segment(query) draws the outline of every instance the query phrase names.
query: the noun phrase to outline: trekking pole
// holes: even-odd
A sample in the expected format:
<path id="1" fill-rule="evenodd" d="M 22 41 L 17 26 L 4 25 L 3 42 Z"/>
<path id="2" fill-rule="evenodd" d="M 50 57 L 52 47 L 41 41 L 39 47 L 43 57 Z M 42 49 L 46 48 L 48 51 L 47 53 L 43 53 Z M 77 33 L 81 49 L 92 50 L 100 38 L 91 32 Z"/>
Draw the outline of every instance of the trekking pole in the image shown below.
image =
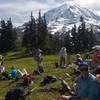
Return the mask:
<path id="1" fill-rule="evenodd" d="M 30 90 L 31 93 L 35 91 L 37 87 L 34 88 Z"/>
<path id="2" fill-rule="evenodd" d="M 26 96 L 30 94 L 35 91 L 37 87 L 36 87 L 32 89 L 27 92 Z"/>

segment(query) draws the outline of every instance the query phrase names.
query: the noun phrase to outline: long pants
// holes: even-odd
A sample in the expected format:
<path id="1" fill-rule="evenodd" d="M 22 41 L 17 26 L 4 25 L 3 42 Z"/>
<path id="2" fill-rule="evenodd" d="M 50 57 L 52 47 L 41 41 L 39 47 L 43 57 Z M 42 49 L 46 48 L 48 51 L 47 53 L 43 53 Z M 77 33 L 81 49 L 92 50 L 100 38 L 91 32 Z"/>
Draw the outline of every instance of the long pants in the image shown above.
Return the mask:
<path id="1" fill-rule="evenodd" d="M 60 57 L 60 66 L 65 65 L 65 57 Z"/>

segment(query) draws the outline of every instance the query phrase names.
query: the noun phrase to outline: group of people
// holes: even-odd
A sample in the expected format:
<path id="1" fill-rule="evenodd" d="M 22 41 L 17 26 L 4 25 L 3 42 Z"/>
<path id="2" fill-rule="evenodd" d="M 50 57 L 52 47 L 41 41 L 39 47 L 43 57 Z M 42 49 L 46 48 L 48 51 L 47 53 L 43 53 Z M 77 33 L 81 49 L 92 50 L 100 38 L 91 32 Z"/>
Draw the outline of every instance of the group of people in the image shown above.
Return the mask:
<path id="1" fill-rule="evenodd" d="M 57 99 L 60 100 L 100 100 L 100 83 L 99 83 L 97 78 L 92 74 L 91 75 L 91 70 L 93 69 L 87 59 L 89 58 L 89 59 L 91 58 L 88 52 L 88 55 L 86 56 L 89 56 L 84 59 L 84 62 L 80 54 L 77 54 L 76 57 L 76 61 L 73 63 L 77 65 L 76 70 L 78 70 L 80 72 L 80 76 L 78 77 L 77 84 L 77 96 L 70 96 L 62 95 Z M 59 67 L 63 67 L 66 63 L 66 60 L 67 52 L 65 47 L 62 47 L 59 53 L 60 59 L 60 63 Z M 96 67 L 94 68 L 98 67 L 100 60 L 99 62 L 100 55 L 100 51 L 94 50 L 91 52 L 90 53 L 93 53 L 93 57 L 91 61 L 92 62 L 92 66 Z M 38 51 L 37 56 L 38 54 L 39 59 L 37 61 L 37 66 L 40 66 L 41 64 L 42 59 L 41 58 L 41 51 Z"/>
<path id="2" fill-rule="evenodd" d="M 77 94 L 76 96 L 72 96 L 62 95 L 56 100 L 100 100 L 100 83 L 98 81 L 98 77 L 95 77 L 91 71 L 91 70 L 95 71 L 93 70 L 98 67 L 97 65 L 99 65 L 100 63 L 99 64 L 100 56 L 100 51 L 97 51 L 99 52 L 93 50 L 93 51 L 89 53 L 93 53 L 93 58 L 91 62 L 92 62 L 92 66 L 94 63 L 94 67 L 95 65 L 97 66 L 95 68 L 91 67 L 91 65 L 87 58 L 83 61 L 83 60 L 80 54 L 77 54 L 76 57 L 76 61 L 73 63 L 77 66 L 76 69 L 77 70 L 81 73 L 80 74 L 77 81 Z M 31 79 L 31 78 L 29 77 L 33 75 L 31 73 L 27 73 L 27 72 L 24 68 L 23 71 L 17 70 L 16 68 L 12 67 L 10 72 L 8 72 L 8 75 L 10 75 L 10 78 L 14 78 L 14 79 L 19 75 L 22 79 L 23 77 L 24 81 L 28 78 Z M 38 49 L 39 50 L 35 51 L 34 56 L 33 56 L 35 61 L 37 62 L 37 71 L 41 72 L 40 71 L 41 67 L 43 71 L 42 60 L 43 60 L 42 55 L 42 50 Z M 59 66 L 61 67 L 65 65 L 66 64 L 66 60 L 67 52 L 65 47 L 62 47 L 59 53 L 60 59 L 60 64 Z M 5 69 L 3 65 L 3 57 L 4 56 L 0 55 L 0 74 L 6 71 L 5 70 Z"/>
<path id="3" fill-rule="evenodd" d="M 81 55 L 79 54 L 76 55 L 76 60 L 74 64 L 76 64 L 77 65 L 76 70 L 77 70 L 81 73 L 80 74 L 77 81 L 77 95 L 75 96 L 70 95 L 72 96 L 61 95 L 57 100 L 100 100 L 100 79 L 99 79 L 100 77 L 100 67 L 99 68 L 100 62 L 100 50 L 97 50 L 95 49 L 90 52 L 90 53 L 88 52 L 85 59 L 84 60 L 83 62 L 83 58 L 82 60 Z M 89 59 L 91 58 L 90 55 L 92 52 L 93 56 L 91 60 Z M 99 76 L 99 77 L 97 77 L 96 76 L 97 73 L 97 76 Z"/>
<path id="4" fill-rule="evenodd" d="M 89 67 L 87 62 L 84 62 L 80 63 L 79 67 L 80 75 L 77 81 L 77 96 L 69 96 L 63 95 L 59 98 L 57 99 L 60 100 L 100 100 L 100 84 L 95 76 L 90 73 L 90 67 Z"/>

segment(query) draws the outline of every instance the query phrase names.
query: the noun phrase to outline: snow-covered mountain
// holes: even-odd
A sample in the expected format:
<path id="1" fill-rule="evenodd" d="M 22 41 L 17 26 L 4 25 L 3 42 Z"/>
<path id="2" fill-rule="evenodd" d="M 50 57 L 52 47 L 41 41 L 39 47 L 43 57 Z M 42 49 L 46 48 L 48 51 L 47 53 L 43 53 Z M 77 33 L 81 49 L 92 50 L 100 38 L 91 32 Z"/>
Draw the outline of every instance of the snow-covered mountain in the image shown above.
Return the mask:
<path id="1" fill-rule="evenodd" d="M 58 31 L 58 32 L 64 30 L 62 29 L 66 30 L 70 30 L 74 25 L 75 23 L 77 26 L 80 25 L 80 17 L 81 15 L 84 19 L 86 23 L 87 28 L 88 27 L 92 27 L 91 26 L 93 27 L 95 31 L 99 31 L 100 33 L 100 16 L 97 15 L 93 13 L 94 12 L 88 9 L 84 8 L 83 8 L 78 5 L 70 4 L 65 4 L 57 8 L 52 9 L 45 13 L 46 18 L 47 22 L 49 28 L 48 28 L 52 33 L 53 34 Z"/>

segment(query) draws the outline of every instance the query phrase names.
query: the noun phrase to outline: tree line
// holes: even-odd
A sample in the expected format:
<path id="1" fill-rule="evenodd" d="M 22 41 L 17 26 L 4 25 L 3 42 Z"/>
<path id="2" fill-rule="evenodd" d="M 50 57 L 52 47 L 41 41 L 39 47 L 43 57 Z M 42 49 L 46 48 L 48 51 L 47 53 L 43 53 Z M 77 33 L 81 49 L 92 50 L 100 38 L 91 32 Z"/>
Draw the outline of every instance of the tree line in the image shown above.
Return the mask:
<path id="1" fill-rule="evenodd" d="M 6 23 L 6 21 L 2 19 L 0 23 L 0 53 L 4 53 L 15 49 L 16 48 L 17 38 L 17 33 L 15 29 L 13 27 L 12 22 L 10 17 L 9 19 Z"/>
<path id="2" fill-rule="evenodd" d="M 24 30 L 24 34 L 22 40 L 20 49 L 21 48 L 25 48 L 27 52 L 31 52 L 39 48 L 43 50 L 45 54 L 52 54 L 57 53 L 60 49 L 62 46 L 66 47 L 68 52 L 73 53 L 80 53 L 85 52 L 91 50 L 91 48 L 97 41 L 97 40 L 93 32 L 92 26 L 91 28 L 87 28 L 83 17 L 81 15 L 80 20 L 81 23 L 77 28 L 75 24 L 74 26 L 71 30 L 67 31 L 63 28 L 63 31 L 61 32 L 56 32 L 55 34 L 51 34 L 48 30 L 47 24 L 45 16 L 45 13 L 42 17 L 41 15 L 41 11 L 39 11 L 39 14 L 37 19 L 35 19 L 31 11 L 31 16 L 29 21 L 26 25 Z M 0 27 L 0 51 L 1 53 L 10 51 L 15 49 L 18 48 L 18 34 L 15 28 L 14 29 L 11 21 L 11 17 L 6 23 L 4 20 L 1 20 Z"/>

